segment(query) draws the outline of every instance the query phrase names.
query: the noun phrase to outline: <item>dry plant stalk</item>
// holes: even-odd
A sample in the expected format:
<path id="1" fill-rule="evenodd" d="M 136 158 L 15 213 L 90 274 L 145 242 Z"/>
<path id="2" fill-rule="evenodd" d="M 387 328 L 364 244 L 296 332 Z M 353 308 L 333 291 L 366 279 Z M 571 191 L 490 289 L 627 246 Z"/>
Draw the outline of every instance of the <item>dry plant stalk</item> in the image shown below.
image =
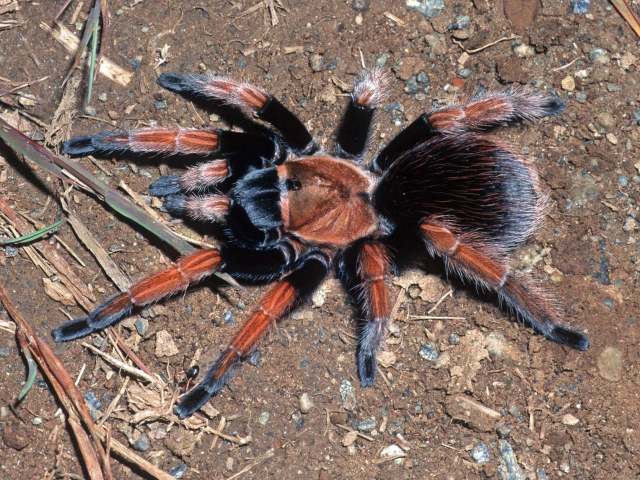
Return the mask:
<path id="1" fill-rule="evenodd" d="M 67 371 L 46 342 L 39 338 L 31 326 L 15 307 L 3 285 L 0 282 L 0 301 L 16 325 L 16 335 L 19 346 L 24 351 L 29 351 L 38 364 L 43 375 L 52 387 L 57 398 L 67 413 L 67 419 L 71 431 L 78 444 L 88 476 L 92 480 L 113 480 L 107 455 L 112 454 L 135 466 L 146 473 L 152 478 L 163 480 L 170 480 L 174 478 L 136 454 L 114 439 L 110 439 L 107 430 L 96 425 L 90 415 L 89 410 L 80 391 Z M 108 445 L 107 449 L 103 448 L 103 443 Z"/>

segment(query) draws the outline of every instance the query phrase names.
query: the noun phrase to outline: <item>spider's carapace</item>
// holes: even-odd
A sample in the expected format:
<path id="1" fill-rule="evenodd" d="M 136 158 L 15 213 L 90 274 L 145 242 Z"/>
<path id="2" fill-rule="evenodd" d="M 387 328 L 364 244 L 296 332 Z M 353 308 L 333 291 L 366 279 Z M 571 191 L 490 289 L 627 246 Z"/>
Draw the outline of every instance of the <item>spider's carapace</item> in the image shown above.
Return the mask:
<path id="1" fill-rule="evenodd" d="M 182 397 L 175 411 L 181 418 L 191 415 L 222 389 L 239 363 L 250 355 L 269 328 L 316 288 L 332 267 L 360 305 L 361 321 L 358 328 L 357 367 L 362 386 L 373 385 L 376 375 L 376 354 L 388 330 L 391 312 L 385 281 L 418 253 L 404 247 L 408 240 L 419 243 L 422 253 L 443 259 L 446 271 L 496 293 L 503 304 L 545 338 L 585 351 L 590 346 L 586 335 L 563 324 L 563 313 L 536 282 L 509 268 L 509 255 L 532 235 L 541 220 L 546 200 L 535 166 L 488 133 L 496 127 L 561 113 L 564 104 L 556 97 L 517 89 L 474 97 L 464 103 L 424 114 L 405 128 L 367 164 L 364 159 L 373 112 L 383 100 L 385 78 L 380 70 L 364 72 L 357 81 L 337 135 L 337 144 L 332 154 L 323 153 L 303 123 L 273 96 L 253 85 L 218 76 L 162 74 L 158 84 L 185 97 L 217 105 L 221 102 L 245 115 L 271 125 L 273 129 L 254 123 L 245 132 L 217 129 L 152 128 L 126 132 L 106 132 L 71 139 L 63 145 L 66 154 L 103 156 L 170 155 L 201 159 L 181 176 L 162 176 L 149 187 L 150 194 L 162 197 L 168 213 L 202 222 L 222 222 L 225 227 L 220 249 L 203 249 L 180 258 L 175 265 L 134 284 L 129 290 L 110 298 L 87 316 L 64 324 L 52 331 L 55 341 L 73 340 L 112 325 L 136 309 L 182 290 L 216 272 L 225 272 L 241 282 L 273 284 L 256 309 L 196 386 Z"/>

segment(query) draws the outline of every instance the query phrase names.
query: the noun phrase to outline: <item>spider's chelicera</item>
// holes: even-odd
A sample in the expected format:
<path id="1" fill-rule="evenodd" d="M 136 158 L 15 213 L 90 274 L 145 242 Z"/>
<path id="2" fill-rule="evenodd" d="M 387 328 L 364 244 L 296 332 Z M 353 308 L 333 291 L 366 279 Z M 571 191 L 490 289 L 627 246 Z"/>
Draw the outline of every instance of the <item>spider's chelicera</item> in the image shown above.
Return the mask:
<path id="1" fill-rule="evenodd" d="M 509 255 L 536 230 L 546 201 L 534 166 L 487 133 L 497 127 L 560 113 L 564 106 L 558 98 L 520 89 L 474 97 L 465 103 L 422 115 L 395 137 L 367 166 L 363 160 L 374 111 L 383 100 L 384 75 L 378 70 L 364 72 L 357 81 L 337 135 L 335 153 L 322 153 L 303 123 L 271 95 L 254 86 L 223 77 L 203 75 L 161 74 L 158 84 L 188 98 L 225 106 L 273 126 L 274 130 L 249 120 L 243 132 L 217 129 L 151 128 L 126 132 L 106 132 L 70 139 L 63 148 L 70 155 L 132 156 L 150 154 L 201 157 L 201 161 L 180 176 L 162 176 L 150 186 L 150 193 L 164 198 L 164 206 L 172 214 L 206 222 L 222 222 L 225 226 L 221 249 L 202 249 L 180 258 L 174 266 L 137 282 L 126 292 L 113 296 L 86 317 L 66 323 L 52 331 L 55 342 L 73 340 L 112 325 L 136 309 L 182 290 L 216 272 L 225 272 L 241 282 L 273 283 L 255 311 L 197 385 L 182 397 L 175 411 L 182 418 L 190 416 L 222 389 L 237 365 L 251 353 L 269 328 L 316 288 L 332 267 L 359 303 L 363 319 L 358 328 L 357 365 L 362 386 L 373 385 L 376 375 L 376 354 L 388 330 L 391 311 L 385 281 L 408 251 L 404 247 L 407 239 L 416 240 L 424 253 L 443 259 L 447 271 L 496 293 L 498 298 L 524 322 L 549 339 L 584 351 L 590 345 L 585 335 L 562 324 L 562 314 L 539 286 L 509 268 Z"/>

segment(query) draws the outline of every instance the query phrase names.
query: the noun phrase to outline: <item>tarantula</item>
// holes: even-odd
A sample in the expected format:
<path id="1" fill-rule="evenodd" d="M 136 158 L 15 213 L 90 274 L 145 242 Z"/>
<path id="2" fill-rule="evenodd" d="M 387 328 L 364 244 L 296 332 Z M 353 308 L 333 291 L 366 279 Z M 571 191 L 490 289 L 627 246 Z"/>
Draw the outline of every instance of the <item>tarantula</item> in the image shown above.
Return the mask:
<path id="1" fill-rule="evenodd" d="M 222 222 L 225 226 L 221 249 L 205 248 L 180 258 L 174 266 L 139 281 L 126 292 L 113 296 L 86 317 L 65 323 L 51 332 L 56 342 L 69 341 L 111 326 L 136 309 L 183 290 L 215 272 L 225 272 L 241 282 L 264 284 L 274 282 L 254 312 L 198 384 L 181 398 L 175 412 L 181 418 L 190 416 L 221 390 L 238 364 L 250 354 L 270 327 L 317 287 L 332 267 L 359 302 L 363 319 L 358 329 L 357 368 L 362 386 L 372 386 L 376 377 L 376 353 L 388 330 L 390 307 L 385 279 L 392 274 L 404 253 L 403 240 L 412 239 L 422 252 L 444 260 L 445 270 L 491 291 L 525 323 L 549 339 L 585 351 L 589 345 L 587 336 L 561 323 L 561 313 L 534 282 L 509 270 L 509 254 L 533 233 L 541 218 L 545 199 L 535 166 L 486 133 L 497 127 L 560 113 L 565 105 L 557 98 L 519 89 L 475 96 L 465 103 L 421 115 L 382 149 L 368 167 L 363 160 L 374 112 L 383 100 L 384 76 L 378 69 L 360 74 L 338 131 L 334 155 L 322 152 L 302 122 L 273 96 L 253 85 L 218 76 L 165 73 L 157 81 L 163 87 L 195 101 L 224 106 L 242 114 L 248 126 L 243 132 L 217 129 L 149 128 L 125 132 L 106 132 L 70 139 L 62 147 L 69 155 L 125 156 L 147 155 L 199 157 L 200 162 L 180 176 L 162 176 L 149 187 L 150 194 L 164 198 L 164 206 L 170 214 L 207 222 Z M 249 119 L 253 118 L 272 125 L 275 130 Z"/>

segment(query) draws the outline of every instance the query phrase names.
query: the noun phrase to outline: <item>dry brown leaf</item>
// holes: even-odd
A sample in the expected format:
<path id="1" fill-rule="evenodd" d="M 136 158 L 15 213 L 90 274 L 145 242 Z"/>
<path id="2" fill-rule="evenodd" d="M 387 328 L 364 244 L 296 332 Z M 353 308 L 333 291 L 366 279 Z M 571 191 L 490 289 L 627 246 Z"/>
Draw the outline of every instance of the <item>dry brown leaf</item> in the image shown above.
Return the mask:
<path id="1" fill-rule="evenodd" d="M 399 277 L 393 280 L 394 285 L 399 286 L 408 293 L 411 298 L 419 298 L 426 302 L 433 303 L 439 300 L 444 292 L 446 287 L 442 280 L 432 275 L 427 275 L 420 270 L 411 269 L 405 272 Z"/>
<path id="2" fill-rule="evenodd" d="M 451 364 L 450 371 L 451 379 L 448 388 L 448 393 L 460 393 L 466 391 L 473 391 L 473 379 L 481 367 L 480 361 L 489 357 L 489 353 L 486 347 L 486 343 L 484 335 L 478 329 L 467 331 L 465 335 L 461 337 L 460 344 L 449 351 Z"/>
<path id="3" fill-rule="evenodd" d="M 378 362 L 382 367 L 387 368 L 395 364 L 397 359 L 395 353 L 392 351 L 381 351 L 377 356 Z"/>
<path id="4" fill-rule="evenodd" d="M 348 431 L 344 436 L 341 443 L 344 447 L 348 447 L 354 444 L 358 436 L 358 432 L 356 431 Z"/>
<path id="5" fill-rule="evenodd" d="M 47 278 L 42 278 L 43 281 L 45 292 L 49 297 L 56 301 L 68 306 L 76 305 L 76 301 L 71 293 L 65 286 L 58 282 L 54 282 Z"/>
<path id="6" fill-rule="evenodd" d="M 160 330 L 156 335 L 156 340 L 155 355 L 158 357 L 168 357 L 173 356 L 179 353 L 179 351 L 171 335 L 165 330 Z"/>

